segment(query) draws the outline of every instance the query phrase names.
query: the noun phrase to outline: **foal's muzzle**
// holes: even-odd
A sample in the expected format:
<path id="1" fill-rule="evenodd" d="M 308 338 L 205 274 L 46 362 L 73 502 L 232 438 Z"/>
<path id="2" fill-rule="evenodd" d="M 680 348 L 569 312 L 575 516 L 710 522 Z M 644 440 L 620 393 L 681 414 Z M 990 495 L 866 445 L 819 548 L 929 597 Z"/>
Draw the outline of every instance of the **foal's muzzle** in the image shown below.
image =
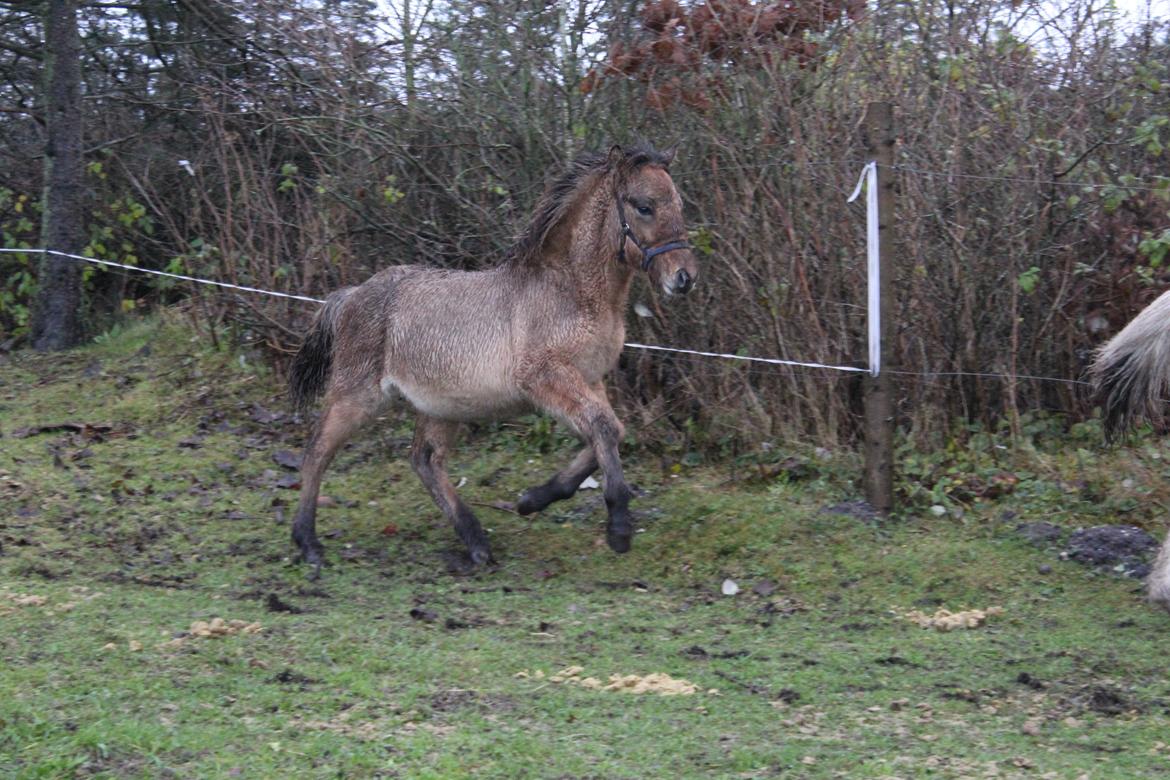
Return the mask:
<path id="1" fill-rule="evenodd" d="M 693 287 L 694 279 L 686 269 L 679 269 L 674 277 L 672 286 L 673 292 L 683 294 L 687 292 Z"/>

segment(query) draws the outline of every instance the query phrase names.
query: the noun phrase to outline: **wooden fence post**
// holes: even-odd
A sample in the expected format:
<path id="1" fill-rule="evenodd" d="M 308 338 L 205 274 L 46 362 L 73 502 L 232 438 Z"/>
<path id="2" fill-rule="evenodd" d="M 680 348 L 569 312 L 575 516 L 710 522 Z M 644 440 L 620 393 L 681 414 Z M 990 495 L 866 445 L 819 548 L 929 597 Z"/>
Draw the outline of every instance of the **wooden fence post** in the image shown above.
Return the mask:
<path id="1" fill-rule="evenodd" d="M 883 516 L 893 509 L 893 438 L 894 428 L 892 366 L 895 302 L 893 221 L 894 217 L 894 166 L 895 136 L 891 104 L 887 102 L 872 102 L 867 105 L 865 118 L 866 142 L 870 159 L 876 162 L 879 222 L 880 284 L 880 370 L 877 376 L 867 375 L 865 382 L 865 493 L 867 502 Z"/>

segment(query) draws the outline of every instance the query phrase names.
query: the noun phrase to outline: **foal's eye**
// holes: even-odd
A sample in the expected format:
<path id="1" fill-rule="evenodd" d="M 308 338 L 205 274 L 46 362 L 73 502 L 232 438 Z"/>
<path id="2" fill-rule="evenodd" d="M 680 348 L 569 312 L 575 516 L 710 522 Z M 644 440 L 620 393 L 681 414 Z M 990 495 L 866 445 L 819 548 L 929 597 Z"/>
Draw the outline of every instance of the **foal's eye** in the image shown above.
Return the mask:
<path id="1" fill-rule="evenodd" d="M 638 213 L 643 216 L 649 216 L 653 214 L 653 209 L 651 206 L 643 204 L 636 204 L 635 208 Z"/>

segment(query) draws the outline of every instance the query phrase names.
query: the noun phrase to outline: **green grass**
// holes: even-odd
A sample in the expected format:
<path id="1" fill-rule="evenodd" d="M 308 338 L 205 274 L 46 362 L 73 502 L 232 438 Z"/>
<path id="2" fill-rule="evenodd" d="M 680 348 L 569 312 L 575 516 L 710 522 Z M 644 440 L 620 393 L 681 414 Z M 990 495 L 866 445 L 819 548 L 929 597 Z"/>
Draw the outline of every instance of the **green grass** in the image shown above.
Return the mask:
<path id="1" fill-rule="evenodd" d="M 408 468 L 409 427 L 391 418 L 346 447 L 327 477 L 319 521 L 331 564 L 317 583 L 291 557 L 287 523 L 295 500 L 272 453 L 300 448 L 304 426 L 269 414 L 288 411 L 270 374 L 235 354 L 211 354 L 171 322 L 153 320 L 66 356 L 12 355 L 0 376 L 0 777 L 400 777 L 404 778 L 913 777 L 1155 778 L 1170 769 L 1170 685 L 1162 652 L 1168 619 L 1143 603 L 1139 584 L 1083 568 L 1023 542 L 1012 530 L 1021 519 L 1053 519 L 1067 526 L 1109 521 L 1100 506 L 1119 506 L 1126 522 L 1156 518 L 1162 451 L 1156 442 L 1134 452 L 1032 455 L 1041 466 L 1008 499 L 968 506 L 961 520 L 914 511 L 881 524 L 822 510 L 851 498 L 846 467 L 830 463 L 801 483 L 728 482 L 731 466 L 671 469 L 640 449 L 626 455 L 642 529 L 629 556 L 615 556 L 602 543 L 603 506 L 593 490 L 529 519 L 478 506 L 492 535 L 498 568 L 468 574 L 450 570 L 458 545 Z M 544 426 L 495 428 L 466 439 L 451 467 L 465 497 L 480 504 L 509 500 L 572 456 L 568 445 Z M 572 664 L 592 675 L 665 673 L 694 682 L 703 692 L 690 696 L 631 695 L 538 679 Z M 992 606 L 1005 609 L 984 628 L 946 633 L 922 630 L 896 612 Z M 193 622 L 217 617 L 262 623 L 261 633 L 208 638 L 184 636 Z M 1105 499 L 1061 489 L 1086 471 Z M 1118 468 L 1138 478 L 1129 489 L 1111 485 Z M 720 594 L 725 577 L 743 588 L 735 597 Z M 65 423 L 90 423 L 89 430 L 40 428 Z"/>

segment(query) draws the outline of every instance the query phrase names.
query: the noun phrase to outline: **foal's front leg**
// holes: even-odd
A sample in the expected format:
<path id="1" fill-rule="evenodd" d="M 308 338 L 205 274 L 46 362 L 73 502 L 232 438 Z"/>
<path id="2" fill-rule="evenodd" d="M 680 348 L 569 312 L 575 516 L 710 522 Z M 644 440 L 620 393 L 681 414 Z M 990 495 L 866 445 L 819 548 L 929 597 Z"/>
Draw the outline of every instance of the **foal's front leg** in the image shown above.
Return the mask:
<path id="1" fill-rule="evenodd" d="M 598 461 L 593 445 L 589 444 L 578 453 L 570 464 L 541 485 L 526 490 L 521 496 L 516 505 L 517 512 L 523 516 L 542 510 L 552 503 L 572 497 L 585 479 L 598 469 Z"/>
<path id="2" fill-rule="evenodd" d="M 574 367 L 559 365 L 533 372 L 522 381 L 522 387 L 538 407 L 568 422 L 587 443 L 588 449 L 580 453 L 569 466 L 548 482 L 522 496 L 518 512 L 530 507 L 541 508 L 538 501 L 545 499 L 544 506 L 561 497 L 569 496 L 589 474 L 600 465 L 604 481 L 604 494 L 608 512 L 607 542 L 615 552 L 624 553 L 630 549 L 633 529 L 628 508 L 631 491 L 624 478 L 618 448 L 624 429 L 609 403 L 601 383 L 589 385 Z M 572 489 L 562 496 L 571 483 Z M 529 499 L 534 492 L 539 495 Z"/>
<path id="3" fill-rule="evenodd" d="M 478 519 L 458 495 L 450 481 L 445 465 L 447 454 L 458 424 L 434 418 L 419 413 L 416 419 L 416 428 L 411 454 L 412 466 L 437 505 L 454 527 L 457 534 L 466 546 L 472 562 L 478 566 L 493 561 L 488 540 Z"/>
<path id="4" fill-rule="evenodd" d="M 516 509 L 519 514 L 526 515 L 542 510 L 552 503 L 572 497 L 585 479 L 597 470 L 599 464 L 592 442 L 587 442 L 585 446 L 566 467 L 554 475 L 546 482 L 524 492 L 517 503 Z M 597 396 L 605 399 L 605 389 L 601 381 L 590 385 L 590 390 Z"/>

